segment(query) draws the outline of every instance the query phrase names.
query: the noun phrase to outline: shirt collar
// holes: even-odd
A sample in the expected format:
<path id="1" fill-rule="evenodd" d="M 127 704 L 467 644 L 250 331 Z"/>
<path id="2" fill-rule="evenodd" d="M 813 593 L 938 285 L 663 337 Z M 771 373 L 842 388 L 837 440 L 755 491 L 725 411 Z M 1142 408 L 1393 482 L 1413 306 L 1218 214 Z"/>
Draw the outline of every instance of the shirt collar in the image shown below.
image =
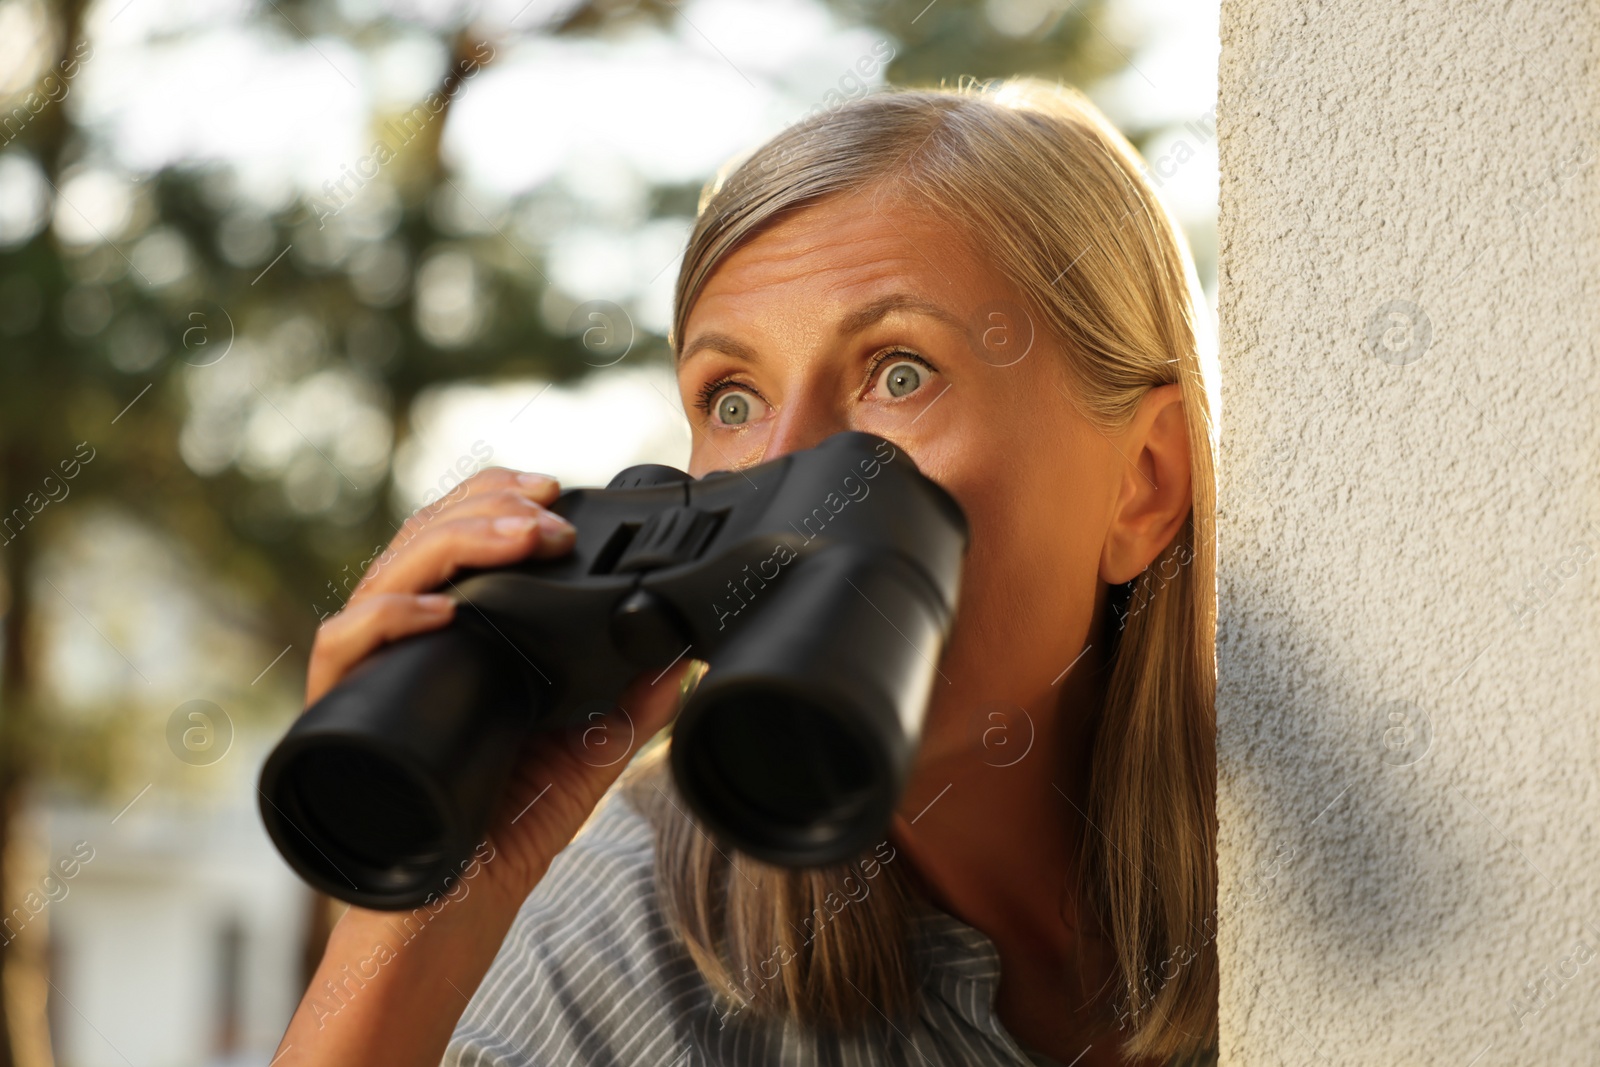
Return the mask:
<path id="1" fill-rule="evenodd" d="M 955 979 L 962 985 L 976 984 L 989 987 L 991 993 L 997 988 L 1000 975 L 1000 959 L 998 951 L 988 936 L 946 912 L 927 905 L 916 918 L 913 936 L 913 949 L 924 968 L 925 981 L 947 977 Z"/>
<path id="2" fill-rule="evenodd" d="M 939 999 L 1006 1058 L 1020 1067 L 1031 1067 L 1039 1061 L 1030 1059 L 1000 1021 L 995 1005 L 1001 970 L 999 951 L 987 935 L 950 914 L 926 904 L 916 916 L 912 944 L 922 975 L 924 994 Z"/>

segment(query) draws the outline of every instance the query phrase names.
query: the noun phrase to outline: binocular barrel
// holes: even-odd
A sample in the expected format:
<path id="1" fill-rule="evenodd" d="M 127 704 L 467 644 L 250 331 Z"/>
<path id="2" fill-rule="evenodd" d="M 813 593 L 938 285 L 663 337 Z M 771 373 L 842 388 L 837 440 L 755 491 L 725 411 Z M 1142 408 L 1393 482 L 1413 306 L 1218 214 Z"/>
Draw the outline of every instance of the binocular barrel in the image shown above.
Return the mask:
<path id="1" fill-rule="evenodd" d="M 861 553 L 817 556 L 797 563 L 782 608 L 754 617 L 725 648 L 674 724 L 671 757 L 676 785 L 698 817 L 738 849 L 760 860 L 783 866 L 816 866 L 848 859 L 882 839 L 906 783 L 948 618 L 928 580 L 897 559 L 875 560 Z"/>
<path id="2" fill-rule="evenodd" d="M 381 909 L 414 907 L 445 888 L 448 879 L 477 846 L 504 791 L 519 750 L 536 715 L 537 693 L 509 658 L 510 648 L 459 620 L 444 629 L 408 637 L 379 650 L 298 719 L 268 759 L 260 779 L 261 810 L 270 837 L 300 875 L 315 888 L 355 905 Z"/>

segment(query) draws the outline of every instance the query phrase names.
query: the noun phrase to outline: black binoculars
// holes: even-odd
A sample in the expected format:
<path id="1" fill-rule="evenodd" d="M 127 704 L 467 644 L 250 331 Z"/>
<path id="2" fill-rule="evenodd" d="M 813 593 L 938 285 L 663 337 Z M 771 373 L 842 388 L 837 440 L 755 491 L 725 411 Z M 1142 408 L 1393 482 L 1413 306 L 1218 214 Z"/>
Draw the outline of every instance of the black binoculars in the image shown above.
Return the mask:
<path id="1" fill-rule="evenodd" d="M 261 812 L 271 839 L 293 868 L 314 887 L 356 905 L 384 909 L 412 908 L 439 893 L 483 838 L 525 740 L 540 730 L 581 730 L 616 701 L 631 678 L 690 657 L 710 664 L 672 726 L 670 763 L 677 788 L 699 820 L 727 845 L 774 865 L 813 866 L 847 860 L 883 838 L 904 786 L 955 609 L 969 527 L 957 502 L 885 439 L 849 431 L 768 463 L 696 479 L 669 466 L 639 465 L 619 473 L 605 489 L 568 489 L 550 506 L 578 531 L 573 550 L 565 556 L 461 573 L 440 589 L 458 600 L 450 625 L 385 645 L 300 716 L 265 762 L 260 781 Z"/>

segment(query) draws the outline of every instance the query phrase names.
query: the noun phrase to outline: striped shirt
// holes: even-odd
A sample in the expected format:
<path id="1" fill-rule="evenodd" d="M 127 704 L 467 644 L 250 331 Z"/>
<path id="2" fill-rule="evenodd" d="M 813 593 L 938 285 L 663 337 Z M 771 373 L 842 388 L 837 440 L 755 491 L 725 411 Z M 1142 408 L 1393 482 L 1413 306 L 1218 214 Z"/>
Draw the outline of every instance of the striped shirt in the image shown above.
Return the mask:
<path id="1" fill-rule="evenodd" d="M 922 1003 L 914 1022 L 881 1025 L 853 1038 L 825 1033 L 788 1021 L 768 1021 L 722 1011 L 689 956 L 670 931 L 655 889 L 652 829 L 615 787 L 582 832 L 557 858 L 525 904 L 448 1045 L 444 1067 L 526 1067 L 575 1064 L 663 1067 L 738 1067 L 781 1064 L 797 1067 L 939 1067 L 1001 1063 L 1010 1067 L 1067 1067 L 1021 1048 L 1000 1022 L 994 1007 L 1000 971 L 999 953 L 986 935 L 945 913 L 928 907 L 915 921 L 912 949 L 922 978 Z"/>

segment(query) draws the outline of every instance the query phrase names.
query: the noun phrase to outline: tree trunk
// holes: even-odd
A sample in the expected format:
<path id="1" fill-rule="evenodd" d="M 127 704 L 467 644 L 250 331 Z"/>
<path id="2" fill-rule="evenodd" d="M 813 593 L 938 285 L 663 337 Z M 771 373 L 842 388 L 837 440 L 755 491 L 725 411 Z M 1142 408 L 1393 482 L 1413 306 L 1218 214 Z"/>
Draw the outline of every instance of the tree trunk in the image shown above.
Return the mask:
<path id="1" fill-rule="evenodd" d="M 31 670 L 26 648 L 30 602 L 27 580 L 34 558 L 38 531 L 26 529 L 0 549 L 0 598 L 4 628 L 3 660 L 0 664 L 0 922 L 12 915 L 12 908 L 20 906 L 24 887 L 18 884 L 14 862 L 22 852 L 17 836 L 25 801 L 27 754 L 35 740 L 30 706 Z M 43 951 L 39 930 L 30 922 L 20 929 L 0 927 L 0 1014 L 0 1067 L 46 1067 L 51 1062 L 48 1028 L 45 1022 Z M 11 475 L 32 453 L 11 451 Z M 19 485 L 18 477 L 8 477 L 0 490 Z"/>
<path id="2" fill-rule="evenodd" d="M 12 863 L 20 852 L 17 834 L 25 806 L 30 751 L 38 740 L 32 705 L 34 679 L 27 646 L 31 621 L 29 580 L 40 544 L 38 531 L 26 527 L 8 541 L 9 533 L 0 533 L 0 616 L 4 631 L 0 657 L 0 923 L 20 900 Z M 9 941 L 0 932 L 0 1067 L 50 1067 L 52 1060 L 47 1015 L 47 954 L 40 940 L 45 928 L 30 922 L 31 931 Z M 0 470 L 0 505 L 7 513 L 50 468 L 39 462 L 41 449 L 49 445 L 8 418 L 0 433 L 5 465 Z M 65 109 L 58 104 L 41 112 L 32 124 L 28 146 L 53 183 L 58 186 L 69 126 Z M 42 9 L 56 20 L 56 53 L 49 69 L 60 71 L 77 53 L 85 0 L 63 0 Z M 50 240 L 47 232 L 35 240 Z"/>

